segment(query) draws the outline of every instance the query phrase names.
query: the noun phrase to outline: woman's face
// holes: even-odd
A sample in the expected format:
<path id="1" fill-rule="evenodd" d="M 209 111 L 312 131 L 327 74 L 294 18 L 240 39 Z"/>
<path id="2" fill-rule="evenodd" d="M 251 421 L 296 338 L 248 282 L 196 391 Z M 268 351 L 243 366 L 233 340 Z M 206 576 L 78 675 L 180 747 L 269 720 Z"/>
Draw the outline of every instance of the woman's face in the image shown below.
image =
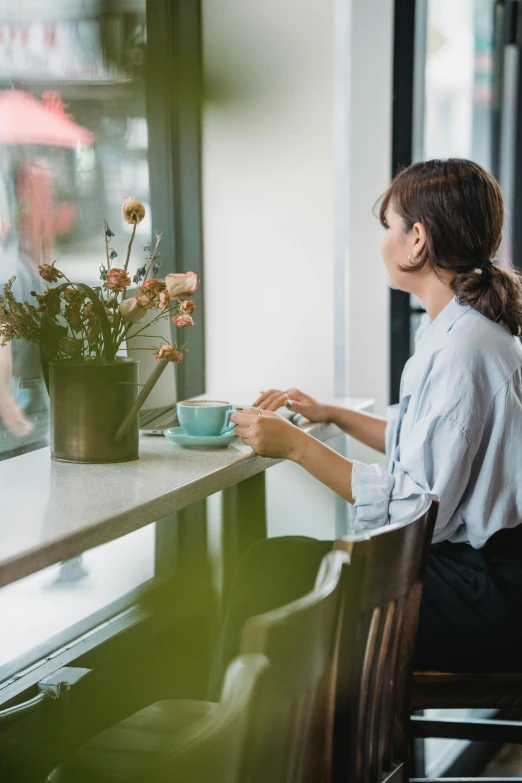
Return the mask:
<path id="1" fill-rule="evenodd" d="M 410 263 L 408 259 L 411 253 L 411 262 L 416 263 L 425 243 L 425 232 L 422 224 L 416 223 L 408 233 L 405 229 L 403 218 L 396 212 L 393 206 L 393 201 L 390 201 L 385 214 L 386 226 L 386 233 L 382 244 L 381 251 L 384 263 L 388 276 L 388 283 L 391 288 L 414 293 L 416 288 L 415 281 L 417 274 L 400 271 L 400 266 L 406 266 Z"/>

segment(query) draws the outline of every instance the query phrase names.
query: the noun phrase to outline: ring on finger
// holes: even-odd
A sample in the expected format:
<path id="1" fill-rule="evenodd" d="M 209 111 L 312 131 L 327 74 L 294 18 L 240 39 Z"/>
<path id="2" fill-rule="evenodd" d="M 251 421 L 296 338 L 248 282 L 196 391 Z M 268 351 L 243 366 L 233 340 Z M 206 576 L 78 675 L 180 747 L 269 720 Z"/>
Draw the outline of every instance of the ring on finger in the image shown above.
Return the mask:
<path id="1" fill-rule="evenodd" d="M 262 415 L 263 411 L 263 409 L 259 409 L 258 414 L 260 416 Z"/>

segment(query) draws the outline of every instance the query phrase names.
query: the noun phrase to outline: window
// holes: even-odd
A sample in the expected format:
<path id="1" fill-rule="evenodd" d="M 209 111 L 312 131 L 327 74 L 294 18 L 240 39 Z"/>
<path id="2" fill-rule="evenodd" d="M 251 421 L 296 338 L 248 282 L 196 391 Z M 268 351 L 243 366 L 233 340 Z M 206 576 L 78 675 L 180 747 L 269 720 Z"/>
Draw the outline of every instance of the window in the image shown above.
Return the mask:
<path id="1" fill-rule="evenodd" d="M 40 4 L 28 4 L 31 10 L 6 13 L 0 20 L 0 286 L 15 274 L 17 294 L 30 301 L 31 291 L 43 288 L 36 268 L 40 263 L 60 259 L 60 267 L 70 278 L 89 283 L 98 282 L 103 243 L 102 221 L 105 217 L 114 232 L 122 237 L 124 225 L 119 208 L 124 197 L 133 194 L 147 205 L 147 223 L 139 228 L 150 237 L 151 221 L 145 88 L 146 15 L 145 0 L 108 5 L 107 14 L 89 13 L 89 3 L 55 4 L 57 17 L 53 20 Z M 38 348 L 18 341 L 0 351 L 4 375 L 11 375 L 0 388 L 0 459 L 44 445 L 47 431 L 47 394 L 42 380 Z"/>
<path id="2" fill-rule="evenodd" d="M 199 4 L 182 7 L 170 0 L 121 0 L 117 2 L 65 2 L 4 4 L 0 13 L 0 286 L 14 274 L 25 299 L 42 284 L 36 268 L 40 262 L 57 259 L 68 277 L 94 284 L 103 254 L 103 218 L 121 238 L 125 227 L 119 210 L 124 197 L 133 194 L 145 204 L 148 216 L 139 229 L 148 238 L 162 230 L 163 273 L 192 269 L 201 275 L 199 180 L 199 93 L 184 91 L 183 122 L 177 122 L 179 92 L 175 88 L 177 78 L 198 86 L 199 62 Z M 91 627 L 112 611 L 135 599 L 136 589 L 158 576 L 165 578 L 172 568 L 173 520 L 157 523 L 1 589 L 0 606 L 7 625 L 0 641 L 0 680 L 11 675 L 18 659 L 28 665 L 59 638 L 72 640 L 80 627 Z M 24 344 L 0 350 L 0 461 L 16 457 L 45 445 L 48 431 L 48 399 L 41 373 L 38 350 Z M 191 335 L 191 351 L 177 378 L 178 394 L 187 396 L 203 392 L 203 314 Z M 49 491 L 42 477 L 32 476 L 31 490 L 35 504 L 46 505 Z M 13 625 L 23 611 L 25 628 Z M 140 247 L 135 245 L 135 264 L 141 260 Z M 31 430 L 23 433 L 24 420 L 28 420 Z M 189 204 L 181 199 L 180 181 Z"/>

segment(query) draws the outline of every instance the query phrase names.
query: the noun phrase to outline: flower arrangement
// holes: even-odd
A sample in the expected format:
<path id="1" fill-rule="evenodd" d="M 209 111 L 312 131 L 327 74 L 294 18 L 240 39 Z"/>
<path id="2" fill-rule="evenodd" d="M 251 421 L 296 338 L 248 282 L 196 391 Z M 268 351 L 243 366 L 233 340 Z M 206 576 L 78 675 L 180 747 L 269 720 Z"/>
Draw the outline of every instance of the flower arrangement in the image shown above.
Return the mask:
<path id="1" fill-rule="evenodd" d="M 113 359 L 129 336 L 137 337 L 161 319 L 170 318 L 176 327 L 183 328 L 195 325 L 192 316 L 196 306 L 190 298 L 199 286 L 198 276 L 191 271 L 184 274 L 167 274 L 164 281 L 156 277 L 160 268 L 158 249 L 163 235 L 157 235 L 153 251 L 149 242 L 144 246 L 145 264 L 137 269 L 132 281 L 128 269 L 132 247 L 138 225 L 145 216 L 145 207 L 136 198 L 126 198 L 122 206 L 123 218 L 132 228 L 123 268 L 113 265 L 118 254 L 111 246 L 111 239 L 115 236 L 105 220 L 104 225 L 106 260 L 100 267 L 100 285 L 92 288 L 85 284 L 72 282 L 54 264 L 44 264 L 39 267 L 40 276 L 50 285 L 43 295 L 32 292 L 35 302 L 18 302 L 12 291 L 15 276 L 4 285 L 4 293 L 0 297 L 0 344 L 4 345 L 14 339 L 22 339 L 38 344 L 45 359 Z M 166 342 L 155 349 L 155 357 L 162 364 L 183 361 L 184 353 L 175 345 Z M 136 327 L 150 310 L 158 310 L 157 314 L 142 328 Z M 133 281 L 138 290 L 131 296 L 126 295 Z"/>

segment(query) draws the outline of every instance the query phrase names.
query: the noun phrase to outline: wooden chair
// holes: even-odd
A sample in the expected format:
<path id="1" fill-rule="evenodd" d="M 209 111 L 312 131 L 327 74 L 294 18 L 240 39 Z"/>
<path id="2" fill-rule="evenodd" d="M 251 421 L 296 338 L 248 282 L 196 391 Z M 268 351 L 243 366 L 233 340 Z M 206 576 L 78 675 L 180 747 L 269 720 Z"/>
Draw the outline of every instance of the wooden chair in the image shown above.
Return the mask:
<path id="1" fill-rule="evenodd" d="M 345 577 L 343 619 L 339 646 L 332 777 L 334 783 L 377 783 L 381 781 L 403 781 L 408 779 L 409 725 L 415 644 L 423 580 L 438 508 L 438 504 L 434 502 L 428 511 L 413 523 L 380 528 L 371 535 L 345 538 L 334 545 L 351 553 L 351 562 Z"/>
<path id="2" fill-rule="evenodd" d="M 328 776 L 329 693 L 332 685 L 334 655 L 338 635 L 342 590 L 341 580 L 348 558 L 344 552 L 331 552 L 323 559 L 314 590 L 306 596 L 279 609 L 250 619 L 243 630 L 240 657 L 228 667 L 220 703 L 167 700 L 145 708 L 90 740 L 48 778 L 48 783 L 169 783 L 285 783 L 317 783 Z"/>
<path id="3" fill-rule="evenodd" d="M 486 708 L 502 711 L 508 709 L 520 709 L 522 705 L 522 673 L 504 674 L 486 673 L 482 674 L 454 673 L 426 671 L 415 671 L 412 706 L 414 710 L 441 709 L 482 709 Z M 442 738 L 501 743 L 522 743 L 522 721 L 485 718 L 432 717 L 420 715 L 413 715 L 411 720 L 412 738 Z M 449 783 L 453 783 L 451 778 L 442 778 Z M 522 778 L 510 778 L 514 781 L 522 781 Z M 482 777 L 475 780 L 488 781 Z"/>

